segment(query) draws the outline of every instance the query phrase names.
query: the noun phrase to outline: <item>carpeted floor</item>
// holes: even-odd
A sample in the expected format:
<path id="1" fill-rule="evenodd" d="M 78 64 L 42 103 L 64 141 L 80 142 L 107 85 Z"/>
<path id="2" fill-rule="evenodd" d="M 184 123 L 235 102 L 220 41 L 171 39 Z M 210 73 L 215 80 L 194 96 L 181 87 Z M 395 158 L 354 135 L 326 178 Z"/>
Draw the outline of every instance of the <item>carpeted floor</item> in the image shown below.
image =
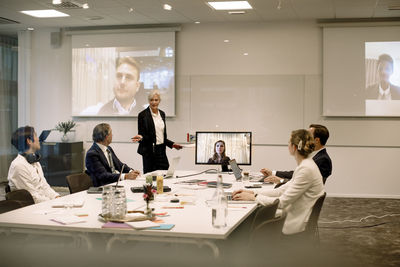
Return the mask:
<path id="1" fill-rule="evenodd" d="M 342 262 L 341 267 L 354 266 L 372 267 L 381 266 L 400 266 L 400 199 L 376 199 L 354 198 L 331 198 L 328 196 L 325 200 L 319 220 L 320 248 L 319 252 L 323 261 L 326 257 L 327 265 L 333 258 L 333 262 Z M 55 188 L 62 196 L 69 193 L 67 188 Z M 5 199 L 4 190 L 4 185 L 0 184 L 0 200 Z M 336 263 L 330 266 L 338 266 Z M 381 217 L 377 218 L 369 215 Z"/>
<path id="2" fill-rule="evenodd" d="M 354 198 L 331 198 L 327 197 L 323 206 L 319 220 L 320 246 L 323 251 L 330 251 L 336 257 L 342 257 L 353 266 L 400 266 L 400 199 L 376 199 Z"/>

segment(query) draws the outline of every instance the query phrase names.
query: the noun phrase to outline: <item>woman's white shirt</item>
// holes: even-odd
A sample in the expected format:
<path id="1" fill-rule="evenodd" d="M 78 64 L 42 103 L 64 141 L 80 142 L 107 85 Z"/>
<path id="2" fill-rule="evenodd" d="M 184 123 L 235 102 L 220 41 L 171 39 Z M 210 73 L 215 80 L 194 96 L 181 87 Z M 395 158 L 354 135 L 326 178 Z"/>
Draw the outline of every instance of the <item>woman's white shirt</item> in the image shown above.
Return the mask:
<path id="1" fill-rule="evenodd" d="M 152 116 L 155 127 L 156 135 L 156 143 L 157 145 L 165 143 L 164 142 L 164 132 L 165 126 L 164 121 L 163 121 L 159 111 L 156 112 L 158 113 L 153 113 L 153 111 L 151 111 Z"/>

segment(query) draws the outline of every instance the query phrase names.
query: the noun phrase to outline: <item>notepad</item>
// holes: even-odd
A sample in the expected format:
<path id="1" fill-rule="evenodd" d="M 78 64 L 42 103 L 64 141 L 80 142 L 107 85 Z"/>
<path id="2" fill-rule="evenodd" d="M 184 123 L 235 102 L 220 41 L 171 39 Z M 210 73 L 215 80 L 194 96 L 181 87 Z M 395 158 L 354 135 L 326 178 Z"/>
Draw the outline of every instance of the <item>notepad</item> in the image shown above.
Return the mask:
<path id="1" fill-rule="evenodd" d="M 103 223 L 102 228 L 109 228 L 126 229 L 131 229 L 133 228 L 129 225 L 125 223 L 108 222 L 104 224 Z"/>
<path id="2" fill-rule="evenodd" d="M 73 208 L 79 207 L 83 207 L 84 203 L 84 199 L 78 199 L 76 200 L 58 200 L 58 201 L 53 203 L 52 206 L 54 208 L 60 208 L 75 207 Z"/>
<path id="3" fill-rule="evenodd" d="M 65 215 L 61 216 L 53 217 L 51 220 L 58 223 L 65 225 L 73 224 L 78 223 L 86 222 L 87 221 L 83 218 L 73 215 Z"/>
<path id="4" fill-rule="evenodd" d="M 159 226 L 155 227 L 148 228 L 148 230 L 170 230 L 176 225 L 174 224 L 160 224 Z"/>
<path id="5" fill-rule="evenodd" d="M 127 224 L 131 226 L 135 229 L 144 229 L 152 227 L 157 227 L 161 225 L 148 220 L 145 221 L 130 222 L 126 222 Z"/>

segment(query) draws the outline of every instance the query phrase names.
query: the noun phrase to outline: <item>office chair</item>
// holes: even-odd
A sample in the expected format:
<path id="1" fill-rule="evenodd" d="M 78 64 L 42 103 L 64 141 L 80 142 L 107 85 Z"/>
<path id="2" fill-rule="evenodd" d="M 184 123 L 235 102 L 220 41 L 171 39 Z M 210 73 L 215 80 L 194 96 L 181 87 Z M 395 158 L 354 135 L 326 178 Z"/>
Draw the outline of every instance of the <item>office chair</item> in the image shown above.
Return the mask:
<path id="1" fill-rule="evenodd" d="M 21 203 L 19 201 L 13 200 L 2 200 L 4 201 L 0 201 L 0 214 L 3 213 L 17 209 L 23 207 Z"/>
<path id="2" fill-rule="evenodd" d="M 93 186 L 93 184 L 89 175 L 84 172 L 82 173 L 74 174 L 66 176 L 66 180 L 71 194 L 74 193 L 86 190 Z"/>
<path id="3" fill-rule="evenodd" d="M 11 190 L 11 189 L 8 183 L 5 185 L 5 192 L 6 194 L 12 191 Z"/>
<path id="4" fill-rule="evenodd" d="M 286 213 L 282 212 L 281 217 L 271 218 L 261 223 L 254 228 L 250 235 L 249 246 L 251 253 L 257 257 L 265 258 L 265 257 L 269 258 L 276 255 L 278 251 L 279 252 L 282 239 L 282 230 L 286 217 Z"/>
<path id="5" fill-rule="evenodd" d="M 256 212 L 252 223 L 251 230 L 252 231 L 260 224 L 270 219 L 272 219 L 275 217 L 276 211 L 278 207 L 279 203 L 279 199 L 277 198 L 271 205 L 263 206 L 258 207 L 257 211 Z"/>
<path id="6" fill-rule="evenodd" d="M 304 232 L 308 238 L 312 241 L 319 243 L 319 239 L 318 222 L 319 217 L 324 201 L 326 197 L 326 191 L 322 196 L 318 198 L 314 205 Z"/>
<path id="7" fill-rule="evenodd" d="M 28 206 L 34 204 L 34 200 L 31 194 L 27 190 L 23 189 L 19 189 L 10 192 L 6 194 L 6 200 L 14 200 L 19 202 L 22 206 L 23 207 Z"/>

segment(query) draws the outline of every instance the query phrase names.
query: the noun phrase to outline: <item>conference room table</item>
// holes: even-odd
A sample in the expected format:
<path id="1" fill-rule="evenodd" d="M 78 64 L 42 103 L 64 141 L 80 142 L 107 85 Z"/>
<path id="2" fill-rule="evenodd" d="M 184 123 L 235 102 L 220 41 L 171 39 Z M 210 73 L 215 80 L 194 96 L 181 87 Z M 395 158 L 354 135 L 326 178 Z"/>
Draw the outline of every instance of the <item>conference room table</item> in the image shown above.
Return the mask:
<path id="1" fill-rule="evenodd" d="M 59 264 L 59 260 L 68 255 L 70 261 L 72 257 L 80 263 L 75 257 L 86 257 L 84 262 L 94 263 L 88 260 L 87 255 L 102 262 L 109 260 L 111 262 L 124 257 L 145 258 L 150 257 L 154 262 L 153 252 L 165 258 L 178 256 L 193 261 L 193 255 L 205 255 L 201 257 L 218 259 L 220 255 L 220 246 L 227 246 L 226 241 L 231 234 L 250 216 L 257 207 L 256 203 L 228 203 L 228 211 L 226 219 L 227 225 L 222 228 L 213 228 L 212 222 L 211 208 L 208 201 L 212 198 L 215 189 L 196 183 L 187 183 L 187 181 L 195 179 L 207 181 L 216 181 L 217 173 L 205 173 L 181 178 L 164 179 L 164 186 L 168 186 L 173 190 L 164 193 L 155 195 L 155 200 L 151 203 L 154 213 L 164 215 L 156 218 L 162 224 L 174 224 L 173 228 L 169 230 L 155 230 L 143 229 L 137 230 L 129 227 L 121 228 L 104 228 L 105 223 L 100 216 L 102 208 L 101 194 L 90 194 L 85 191 L 80 192 L 15 210 L 0 215 L 0 251 L 11 253 L 6 258 L 16 265 L 23 265 L 27 262 L 22 258 L 11 256 L 13 252 L 19 252 L 22 245 L 31 262 L 41 262 L 39 258 L 45 255 L 50 260 L 53 248 L 59 248 L 59 253 L 55 252 L 53 261 Z M 146 204 L 143 198 L 143 193 L 131 193 L 131 187 L 141 187 L 145 182 L 145 174 L 134 180 L 126 180 L 118 182 L 125 187 L 128 211 L 135 210 L 144 210 Z M 232 187 L 224 190 L 230 192 L 244 187 L 243 182 L 237 182 L 234 176 L 228 173 L 223 173 L 223 183 L 232 183 Z M 57 222 L 72 216 L 82 222 L 64 224 Z M 175 175 L 184 176 L 197 173 L 194 171 L 176 171 Z M 172 203 L 170 199 L 179 199 L 179 203 Z M 263 185 L 263 188 L 272 188 L 274 185 Z M 185 251 L 191 247 L 192 251 L 187 253 Z M 245 237 L 250 233 L 242 233 Z M 81 207 L 72 207 L 83 204 Z M 146 252 L 150 252 L 147 257 Z"/>

